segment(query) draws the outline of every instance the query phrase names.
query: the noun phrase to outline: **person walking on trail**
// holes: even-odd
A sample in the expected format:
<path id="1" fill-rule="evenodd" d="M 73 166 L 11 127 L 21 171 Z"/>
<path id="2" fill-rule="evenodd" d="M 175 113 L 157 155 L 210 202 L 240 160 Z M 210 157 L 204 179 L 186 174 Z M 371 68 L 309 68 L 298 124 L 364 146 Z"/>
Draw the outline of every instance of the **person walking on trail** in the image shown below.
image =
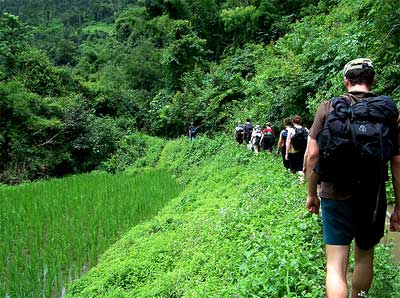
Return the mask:
<path id="1" fill-rule="evenodd" d="M 190 141 L 194 141 L 196 133 L 196 129 L 198 128 L 195 127 L 193 122 L 192 121 L 188 131 L 189 139 Z"/>
<path id="2" fill-rule="evenodd" d="M 235 139 L 238 143 L 239 144 L 243 144 L 244 136 L 244 128 L 242 124 L 238 123 L 235 129 Z"/>
<path id="3" fill-rule="evenodd" d="M 374 80 L 375 72 L 373 64 L 370 59 L 360 58 L 348 62 L 344 68 L 344 82 L 348 92 L 339 97 L 323 102 L 316 113 L 310 133 L 307 162 L 308 192 L 306 207 L 309 212 L 318 214 L 321 203 L 323 227 L 323 238 L 325 246 L 327 263 L 326 276 L 326 290 L 328 298 L 347 298 L 349 294 L 346 281 L 350 244 L 354 238 L 354 268 L 352 276 L 352 298 L 365 297 L 373 280 L 374 245 L 378 244 L 384 233 L 386 206 L 385 180 L 387 180 L 388 165 L 390 161 L 395 198 L 395 206 L 390 218 L 390 231 L 400 231 L 400 130 L 398 124 L 398 110 L 391 98 L 386 96 L 378 96 L 370 91 Z M 320 180 L 319 194 L 317 194 L 317 184 Z"/>
<path id="4" fill-rule="evenodd" d="M 266 122 L 265 127 L 262 131 L 261 142 L 261 146 L 262 150 L 272 152 L 275 139 L 274 132 L 270 125 L 270 122 Z"/>
<path id="5" fill-rule="evenodd" d="M 250 141 L 251 149 L 255 151 L 255 153 L 259 153 L 262 134 L 261 126 L 257 124 L 253 130 Z"/>
<path id="6" fill-rule="evenodd" d="M 286 150 L 285 159 L 289 161 L 290 169 L 292 173 L 299 173 L 303 178 L 303 167 L 304 155 L 306 150 L 307 144 L 308 132 L 307 128 L 306 128 L 301 125 L 302 119 L 300 116 L 295 116 L 292 121 L 294 127 L 288 127 L 287 130 L 288 132 L 286 142 Z"/>
<path id="7" fill-rule="evenodd" d="M 251 123 L 250 118 L 247 118 L 246 121 L 244 128 L 244 139 L 247 145 L 248 143 L 249 145 L 253 130 L 254 127 Z"/>
<path id="8" fill-rule="evenodd" d="M 283 122 L 284 122 L 285 129 L 283 129 L 280 133 L 277 148 L 278 146 L 277 153 L 277 154 L 280 152 L 282 156 L 282 158 L 283 164 L 286 169 L 290 169 L 289 160 L 286 159 L 286 142 L 289 128 L 293 128 L 292 120 L 289 118 L 285 118 Z"/>

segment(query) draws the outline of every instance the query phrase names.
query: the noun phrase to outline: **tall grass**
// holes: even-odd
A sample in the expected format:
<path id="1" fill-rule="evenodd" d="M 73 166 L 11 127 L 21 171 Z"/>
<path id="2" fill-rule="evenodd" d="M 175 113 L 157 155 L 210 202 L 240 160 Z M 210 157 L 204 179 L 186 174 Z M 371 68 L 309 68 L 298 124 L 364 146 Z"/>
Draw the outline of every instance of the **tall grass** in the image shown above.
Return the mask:
<path id="1" fill-rule="evenodd" d="M 135 224 L 152 216 L 169 200 L 179 194 L 181 188 L 165 171 L 153 170 L 134 176 L 123 175 L 93 174 L 73 176 L 66 178 L 11 187 L 0 186 L 0 297 L 59 297 L 68 282 L 80 276 L 90 267 L 96 264 L 101 253 L 122 234 Z"/>

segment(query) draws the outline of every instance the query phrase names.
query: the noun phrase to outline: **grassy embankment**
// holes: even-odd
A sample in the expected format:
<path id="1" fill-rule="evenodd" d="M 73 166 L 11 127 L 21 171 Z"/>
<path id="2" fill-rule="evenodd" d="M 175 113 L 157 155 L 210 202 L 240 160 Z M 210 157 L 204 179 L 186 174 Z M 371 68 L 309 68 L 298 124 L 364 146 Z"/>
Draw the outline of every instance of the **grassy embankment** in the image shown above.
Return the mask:
<path id="1" fill-rule="evenodd" d="M 226 138 L 222 137 L 214 140 L 199 137 L 193 144 L 184 139 L 169 142 L 164 149 L 158 165 L 174 173 L 186 186 L 180 196 L 170 201 L 157 217 L 132 229 L 127 233 L 101 257 L 99 264 L 71 286 L 68 293 L 69 297 L 95 298 L 108 297 L 303 297 L 324 297 L 324 257 L 320 218 L 308 215 L 304 209 L 305 185 L 301 185 L 296 178 L 283 170 L 279 159 L 264 153 L 257 156 Z M 390 247 L 378 246 L 375 279 L 370 295 L 377 298 L 398 298 L 399 284 L 398 268 L 390 263 Z"/>
<path id="2" fill-rule="evenodd" d="M 63 285 L 80 276 L 90 267 L 96 264 L 99 256 L 124 233 L 136 224 L 153 216 L 169 200 L 179 194 L 181 188 L 167 172 L 162 170 L 149 170 L 135 176 L 129 175 L 88 174 L 10 187 L 0 187 L 0 297 L 25 297 L 59 297 L 63 290 Z"/>

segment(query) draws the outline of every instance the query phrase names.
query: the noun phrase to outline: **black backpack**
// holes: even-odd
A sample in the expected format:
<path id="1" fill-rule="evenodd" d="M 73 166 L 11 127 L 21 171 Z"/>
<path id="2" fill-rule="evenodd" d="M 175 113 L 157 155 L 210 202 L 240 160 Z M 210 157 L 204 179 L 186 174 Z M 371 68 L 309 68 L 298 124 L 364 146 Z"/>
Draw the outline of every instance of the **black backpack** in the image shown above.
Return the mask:
<path id="1" fill-rule="evenodd" d="M 235 128 L 235 136 L 236 140 L 243 140 L 243 136 L 244 128 L 241 126 L 239 126 Z"/>
<path id="2" fill-rule="evenodd" d="M 191 136 L 195 136 L 196 132 L 196 127 L 195 126 L 191 126 L 189 129 L 190 133 Z"/>
<path id="3" fill-rule="evenodd" d="M 293 147 L 296 151 L 303 151 L 306 149 L 307 145 L 308 131 L 303 127 L 296 128 L 297 127 L 294 128 L 295 132 L 294 136 L 292 136 L 291 141 L 291 143 Z"/>
<path id="4" fill-rule="evenodd" d="M 265 149 L 273 146 L 275 137 L 274 136 L 272 133 L 273 132 L 266 132 L 263 137 L 263 138 L 261 142 L 263 149 Z"/>
<path id="5" fill-rule="evenodd" d="M 253 129 L 253 125 L 250 123 L 246 123 L 244 127 L 244 131 L 246 135 L 251 135 Z"/>
<path id="6" fill-rule="evenodd" d="M 332 182 L 337 189 L 352 190 L 358 185 L 365 185 L 374 181 L 382 181 L 385 170 L 387 175 L 387 164 L 394 152 L 396 137 L 396 122 L 398 118 L 398 113 L 396 105 L 389 96 L 378 96 L 358 101 L 352 105 L 348 99 L 343 97 L 333 98 L 331 102 L 333 109 L 327 116 L 324 127 L 318 135 L 317 140 L 319 148 L 319 159 L 315 170 L 319 175 L 321 181 Z"/>
<path id="7" fill-rule="evenodd" d="M 286 146 L 286 143 L 285 145 L 287 137 L 288 133 L 289 132 L 285 129 L 281 132 L 281 136 L 282 138 L 285 142 L 283 146 Z"/>

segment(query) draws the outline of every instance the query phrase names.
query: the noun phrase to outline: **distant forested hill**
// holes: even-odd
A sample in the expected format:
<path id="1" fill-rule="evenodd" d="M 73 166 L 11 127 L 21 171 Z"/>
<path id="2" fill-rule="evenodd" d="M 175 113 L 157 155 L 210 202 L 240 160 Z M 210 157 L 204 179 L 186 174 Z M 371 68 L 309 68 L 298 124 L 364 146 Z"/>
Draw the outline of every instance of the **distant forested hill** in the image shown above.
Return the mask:
<path id="1" fill-rule="evenodd" d="M 0 19 L 0 152 L 0 182 L 13 183 L 45 177 L 88 171 L 102 167 L 114 152 L 121 149 L 122 139 L 137 131 L 164 137 L 175 137 L 186 133 L 190 121 L 201 126 L 199 133 L 213 134 L 230 133 L 234 124 L 249 117 L 256 123 L 272 122 L 276 129 L 280 129 L 282 118 L 299 114 L 310 124 L 318 103 L 343 91 L 341 70 L 348 60 L 362 56 L 371 58 L 377 67 L 378 74 L 375 91 L 393 96 L 398 103 L 400 96 L 400 51 L 400 8 L 396 0 L 295 0 L 289 1 L 267 0 L 206 0 L 76 1 L 0 1 L 0 11 L 4 13 Z"/>
<path id="2" fill-rule="evenodd" d="M 89 0 L 37 0 L 33 1 L 21 0 L 4 0 L 0 2 L 0 12 L 8 12 L 20 16 L 23 20 L 36 25 L 40 25 L 44 23 L 48 23 L 52 21 L 56 18 L 63 22 L 65 25 L 78 26 L 90 21 L 106 21 L 111 22 L 113 18 L 114 13 L 118 12 L 129 4 L 136 4 L 138 0 L 115 0 L 103 1 L 97 0 L 93 1 Z"/>

